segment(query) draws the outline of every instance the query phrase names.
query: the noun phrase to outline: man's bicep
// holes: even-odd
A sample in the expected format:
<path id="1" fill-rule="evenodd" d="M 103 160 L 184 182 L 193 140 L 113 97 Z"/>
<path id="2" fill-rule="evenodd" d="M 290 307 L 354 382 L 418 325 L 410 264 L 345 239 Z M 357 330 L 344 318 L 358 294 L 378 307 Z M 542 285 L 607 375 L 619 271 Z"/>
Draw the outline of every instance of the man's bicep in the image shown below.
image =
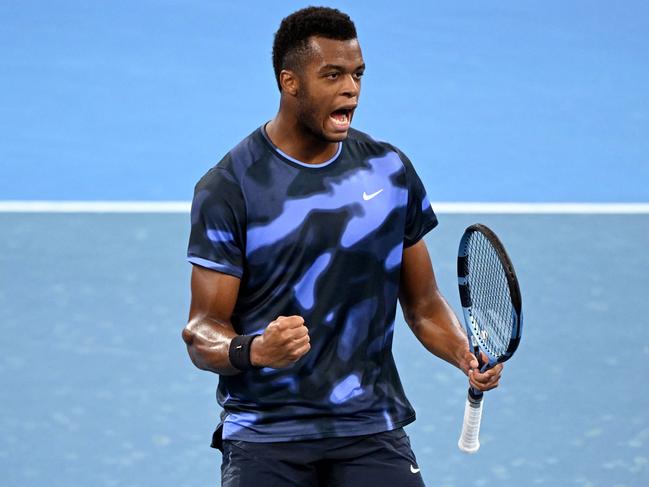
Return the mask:
<path id="1" fill-rule="evenodd" d="M 191 300 L 189 321 L 183 330 L 182 335 L 193 363 L 200 369 L 207 370 L 220 374 L 231 374 L 236 372 L 229 361 L 229 348 L 232 338 L 237 334 L 234 329 L 230 320 L 237 298 L 239 287 L 239 278 L 205 268 L 194 264 L 192 269 L 191 286 Z"/>
<path id="2" fill-rule="evenodd" d="M 425 306 L 429 303 L 436 297 L 438 290 L 430 257 L 425 243 L 422 238 L 415 244 L 404 249 L 402 259 L 399 297 L 402 308 L 407 319 L 412 314 L 417 312 L 417 309 Z"/>
<path id="3" fill-rule="evenodd" d="M 229 323 L 236 303 L 240 284 L 240 279 L 234 276 L 216 271 L 197 265 L 193 265 L 191 277 L 191 300 L 189 318 L 190 322 L 197 318 L 207 318 L 221 322 Z"/>

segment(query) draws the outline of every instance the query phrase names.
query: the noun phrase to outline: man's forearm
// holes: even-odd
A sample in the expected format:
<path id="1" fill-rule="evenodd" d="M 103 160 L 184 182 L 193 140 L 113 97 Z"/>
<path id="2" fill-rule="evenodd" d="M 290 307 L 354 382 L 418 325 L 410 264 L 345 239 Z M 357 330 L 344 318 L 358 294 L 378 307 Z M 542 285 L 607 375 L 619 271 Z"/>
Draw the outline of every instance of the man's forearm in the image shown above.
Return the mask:
<path id="1" fill-rule="evenodd" d="M 428 302 L 408 315 L 406 319 L 413 332 L 420 342 L 433 354 L 459 368 L 467 373 L 464 357 L 468 347 L 465 333 L 454 312 L 440 293 L 436 293 Z"/>
<path id="2" fill-rule="evenodd" d="M 198 317 L 191 320 L 184 329 L 182 333 L 183 339 L 186 343 L 191 360 L 198 368 L 222 375 L 233 375 L 241 372 L 231 365 L 229 358 L 229 349 L 231 340 L 236 334 L 229 323 L 222 323 L 206 317 Z"/>

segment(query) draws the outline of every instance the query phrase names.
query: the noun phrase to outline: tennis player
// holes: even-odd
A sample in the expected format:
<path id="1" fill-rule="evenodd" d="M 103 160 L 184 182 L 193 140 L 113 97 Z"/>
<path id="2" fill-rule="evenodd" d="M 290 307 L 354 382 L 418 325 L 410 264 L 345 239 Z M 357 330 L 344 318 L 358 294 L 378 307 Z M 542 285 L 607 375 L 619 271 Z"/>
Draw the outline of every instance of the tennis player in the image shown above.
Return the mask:
<path id="1" fill-rule="evenodd" d="M 350 127 L 357 106 L 365 65 L 353 21 L 337 9 L 308 7 L 284 18 L 274 38 L 273 61 L 281 101 L 277 115 L 245 138 L 197 183 L 192 208 L 188 259 L 192 264 L 190 319 L 182 334 L 193 362 L 199 368 L 220 374 L 217 398 L 224 411 L 213 438 L 213 446 L 222 450 L 222 486 L 305 486 L 423 486 L 421 472 L 403 427 L 415 420 L 415 413 L 404 393 L 391 351 L 398 299 L 407 322 L 421 343 L 432 353 L 466 373 L 472 386 L 485 391 L 497 387 L 502 366 L 480 373 L 457 318 L 439 292 L 423 236 L 437 225 L 437 219 L 411 161 L 398 149 Z"/>

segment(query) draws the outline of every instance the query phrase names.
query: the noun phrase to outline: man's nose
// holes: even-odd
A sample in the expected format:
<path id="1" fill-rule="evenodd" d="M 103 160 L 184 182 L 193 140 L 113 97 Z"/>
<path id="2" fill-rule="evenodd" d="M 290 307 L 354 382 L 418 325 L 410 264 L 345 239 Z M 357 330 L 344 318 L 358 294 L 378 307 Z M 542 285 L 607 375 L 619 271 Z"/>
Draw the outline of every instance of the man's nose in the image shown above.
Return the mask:
<path id="1" fill-rule="evenodd" d="M 360 80 L 356 79 L 353 74 L 349 74 L 344 77 L 343 94 L 350 97 L 357 97 L 360 92 Z"/>

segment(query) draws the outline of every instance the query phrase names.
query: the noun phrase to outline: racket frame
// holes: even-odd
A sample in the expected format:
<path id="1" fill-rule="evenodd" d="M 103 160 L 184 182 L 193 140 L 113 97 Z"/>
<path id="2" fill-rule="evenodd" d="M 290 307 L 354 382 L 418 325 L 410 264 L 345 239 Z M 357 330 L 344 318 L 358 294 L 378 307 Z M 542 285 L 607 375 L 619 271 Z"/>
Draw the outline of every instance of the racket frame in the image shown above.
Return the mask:
<path id="1" fill-rule="evenodd" d="M 459 292 L 464 318 L 464 323 L 470 348 L 475 352 L 477 346 L 488 358 L 488 363 L 479 365 L 482 372 L 497 364 L 507 361 L 514 353 L 519 345 L 522 332 L 523 321 L 521 293 L 515 271 L 508 255 L 499 239 L 493 231 L 483 224 L 473 224 L 466 229 L 461 239 L 458 252 L 457 268 Z M 512 305 L 512 311 L 514 323 L 507 350 L 499 357 L 495 357 L 478 331 L 477 321 L 472 310 L 472 305 L 468 280 L 468 243 L 471 236 L 474 232 L 478 232 L 487 238 L 496 251 L 497 256 L 503 268 L 507 282 Z M 480 361 L 480 353 L 475 356 Z"/>

